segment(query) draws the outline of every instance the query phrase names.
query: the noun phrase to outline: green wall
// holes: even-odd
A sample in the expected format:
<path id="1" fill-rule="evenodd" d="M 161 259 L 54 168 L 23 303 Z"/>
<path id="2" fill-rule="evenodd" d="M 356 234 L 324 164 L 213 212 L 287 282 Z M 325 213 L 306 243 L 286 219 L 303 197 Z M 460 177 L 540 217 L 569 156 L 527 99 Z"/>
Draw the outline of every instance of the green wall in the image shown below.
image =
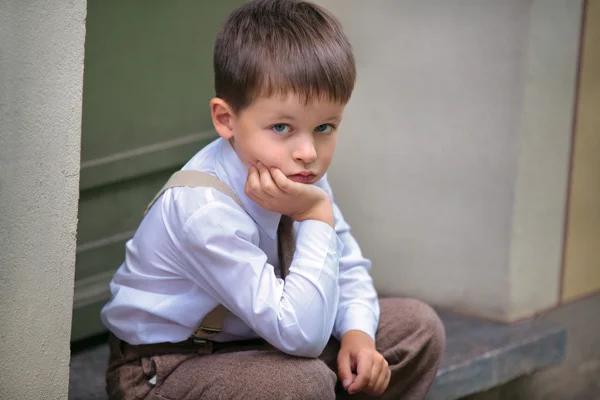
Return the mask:
<path id="1" fill-rule="evenodd" d="M 102 0 L 88 0 L 87 27 L 85 53 L 82 134 L 82 155 L 76 276 L 72 341 L 105 331 L 98 318 L 99 308 L 109 299 L 108 282 L 124 256 L 124 244 L 138 225 L 143 208 L 171 174 L 214 137 L 211 124 L 208 103 L 213 94 L 212 49 L 216 32 L 229 11 L 244 1 L 239 0 L 193 1 L 136 0 L 132 1 Z"/>

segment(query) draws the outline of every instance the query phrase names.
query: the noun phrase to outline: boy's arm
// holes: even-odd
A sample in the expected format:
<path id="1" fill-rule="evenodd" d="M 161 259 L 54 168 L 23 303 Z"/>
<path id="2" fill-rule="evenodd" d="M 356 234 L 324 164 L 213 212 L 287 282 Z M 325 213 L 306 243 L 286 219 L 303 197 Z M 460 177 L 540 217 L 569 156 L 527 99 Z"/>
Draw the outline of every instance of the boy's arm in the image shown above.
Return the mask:
<path id="1" fill-rule="evenodd" d="M 327 223 L 311 220 L 300 222 L 294 259 L 285 282 L 275 276 L 272 265 L 268 263 L 265 253 L 258 247 L 259 237 L 255 222 L 229 198 L 215 191 L 214 196 L 219 200 L 204 205 L 191 215 L 182 226 L 180 251 L 189 268 L 182 272 L 274 346 L 286 353 L 308 357 L 317 357 L 325 346 L 331 334 L 335 319 L 339 296 L 338 275 L 339 256 L 342 245 L 334 230 Z"/>
<path id="2" fill-rule="evenodd" d="M 378 325 L 380 312 L 377 292 L 374 287 L 372 279 L 370 275 L 371 261 L 364 257 L 357 242 L 350 232 L 350 227 L 344 219 L 339 207 L 335 204 L 331 187 L 325 178 L 319 184 L 332 198 L 335 226 L 335 230 L 344 247 L 340 258 L 339 267 L 339 284 L 340 290 L 338 310 L 334 327 L 333 334 L 340 342 L 346 332 L 353 330 L 365 331 L 375 342 L 375 335 Z"/>
<path id="3" fill-rule="evenodd" d="M 374 287 L 372 278 L 369 272 L 371 267 L 371 261 L 364 257 L 356 240 L 350 232 L 350 227 L 344 219 L 338 207 L 334 203 L 335 230 L 343 245 L 343 251 L 340 258 L 339 269 L 339 284 L 340 290 L 338 310 L 334 327 L 333 334 L 340 342 L 345 333 L 352 330 L 357 330 L 365 332 L 375 341 L 375 335 L 378 325 L 380 312 L 377 292 Z"/>
<path id="4" fill-rule="evenodd" d="M 359 245 L 350 232 L 350 227 L 345 221 L 339 208 L 333 202 L 333 208 L 336 232 L 344 246 L 340 261 L 339 272 L 340 300 L 333 334 L 341 342 L 341 346 L 337 361 L 338 377 L 349 394 L 354 394 L 362 391 L 368 394 L 377 396 L 382 394 L 388 386 L 390 377 L 390 370 L 386 360 L 375 348 L 375 335 L 378 325 L 380 312 L 378 297 L 369 273 L 371 262 L 363 257 Z M 324 181 L 323 188 L 333 198 L 330 186 Z"/>

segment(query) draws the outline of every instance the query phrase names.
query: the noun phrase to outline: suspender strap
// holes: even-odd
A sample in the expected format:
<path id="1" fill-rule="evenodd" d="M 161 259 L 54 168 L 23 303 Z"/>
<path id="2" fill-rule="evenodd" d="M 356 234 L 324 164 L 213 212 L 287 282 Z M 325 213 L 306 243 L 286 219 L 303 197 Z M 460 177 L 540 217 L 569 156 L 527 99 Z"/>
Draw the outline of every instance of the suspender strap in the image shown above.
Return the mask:
<path id="1" fill-rule="evenodd" d="M 208 313 L 195 331 L 193 335 L 194 339 L 209 339 L 217 335 L 221 330 L 225 319 L 229 311 L 222 305 L 220 304 Z"/>
<path id="2" fill-rule="evenodd" d="M 194 170 L 181 170 L 174 173 L 160 191 L 159 191 L 148 205 L 144 211 L 144 216 L 163 193 L 168 189 L 176 187 L 211 187 L 232 198 L 240 207 L 244 208 L 243 205 L 235 193 L 223 182 L 213 175 Z"/>
<path id="3" fill-rule="evenodd" d="M 144 211 L 144 216 L 154 204 L 167 189 L 178 187 L 210 187 L 232 198 L 240 207 L 244 208 L 241 202 L 234 192 L 223 182 L 213 175 L 194 170 L 181 170 L 174 173 L 167 182 L 148 205 Z M 228 313 L 228 311 L 224 306 L 220 304 L 206 315 L 200 325 L 195 331 L 192 339 L 201 341 L 205 339 L 209 339 L 215 336 L 221 331 L 224 320 Z"/>

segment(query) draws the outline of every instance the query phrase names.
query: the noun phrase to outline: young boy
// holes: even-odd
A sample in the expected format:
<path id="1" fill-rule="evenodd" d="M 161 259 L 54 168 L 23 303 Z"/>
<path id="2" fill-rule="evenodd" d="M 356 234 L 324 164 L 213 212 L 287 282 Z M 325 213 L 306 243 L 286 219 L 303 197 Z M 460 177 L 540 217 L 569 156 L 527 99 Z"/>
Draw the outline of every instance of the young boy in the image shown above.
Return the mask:
<path id="1" fill-rule="evenodd" d="M 423 399 L 435 377 L 444 344 L 444 329 L 433 310 L 419 301 L 406 299 L 378 299 L 369 273 L 370 262 L 365 259 L 333 199 L 326 173 L 332 159 L 344 108 L 352 93 L 356 72 L 352 49 L 337 20 L 325 10 L 309 2 L 289 0 L 255 0 L 240 7 L 231 14 L 218 34 L 214 51 L 215 97 L 210 103 L 213 124 L 220 137 L 195 155 L 158 195 L 132 239 L 126 245 L 126 258 L 111 282 L 112 299 L 103 309 L 101 318 L 111 333 L 107 389 L 111 399 L 329 399 L 381 395 L 390 399 Z"/>

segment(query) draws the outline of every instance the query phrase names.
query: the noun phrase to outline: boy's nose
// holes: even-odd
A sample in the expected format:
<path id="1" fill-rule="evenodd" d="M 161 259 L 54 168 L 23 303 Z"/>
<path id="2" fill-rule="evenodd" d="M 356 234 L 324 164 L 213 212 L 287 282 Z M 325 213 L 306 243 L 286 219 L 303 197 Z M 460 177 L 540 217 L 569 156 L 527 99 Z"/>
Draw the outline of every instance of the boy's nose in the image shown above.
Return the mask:
<path id="1" fill-rule="evenodd" d="M 315 146 L 313 142 L 312 138 L 306 139 L 301 141 L 296 148 L 293 156 L 295 160 L 303 162 L 307 164 L 311 163 L 317 158 L 317 154 Z"/>

